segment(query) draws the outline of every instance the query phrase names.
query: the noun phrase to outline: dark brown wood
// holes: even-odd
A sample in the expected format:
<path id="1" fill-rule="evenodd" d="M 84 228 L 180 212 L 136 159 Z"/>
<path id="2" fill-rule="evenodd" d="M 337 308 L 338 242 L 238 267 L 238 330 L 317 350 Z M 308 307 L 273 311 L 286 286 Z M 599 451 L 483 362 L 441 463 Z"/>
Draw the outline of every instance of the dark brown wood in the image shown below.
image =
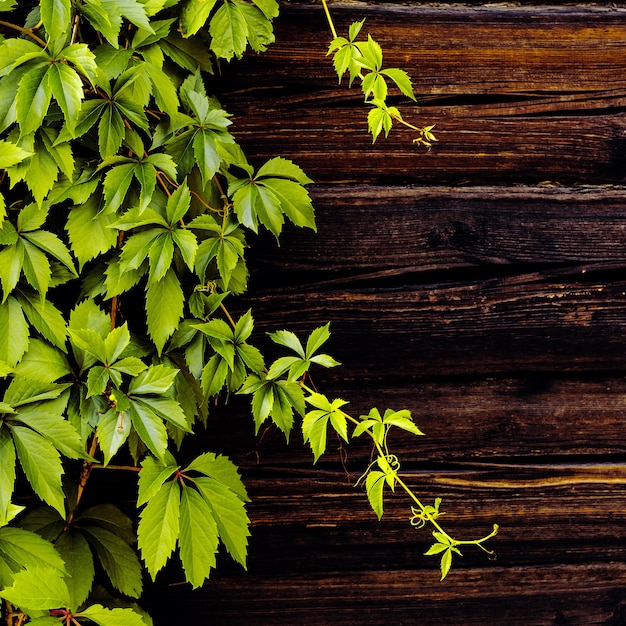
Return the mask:
<path id="1" fill-rule="evenodd" d="M 510 474 L 514 476 L 526 464 L 589 462 L 620 462 L 626 450 L 623 433 L 626 401 L 626 380 L 623 375 L 595 376 L 586 373 L 568 377 L 543 375 L 515 378 L 444 379 L 432 381 L 376 382 L 346 381 L 324 384 L 324 390 L 330 397 L 348 400 L 347 410 L 356 417 L 367 413 L 371 407 L 401 409 L 409 409 L 425 436 L 418 438 L 398 433 L 391 440 L 394 451 L 411 467 L 436 463 L 438 468 L 481 462 L 511 462 Z M 364 438 L 342 446 L 336 438 L 329 439 L 328 453 L 319 460 L 315 468 L 311 466 L 312 456 L 296 426 L 289 445 L 276 429 L 262 429 L 259 437 L 254 437 L 254 428 L 245 412 L 250 398 L 241 398 L 226 409 L 213 409 L 210 418 L 213 435 L 204 445 L 228 454 L 249 475 L 279 468 L 315 473 L 316 467 L 331 471 L 344 463 L 351 474 L 359 474 L 369 462 L 370 446 Z"/>
<path id="2" fill-rule="evenodd" d="M 295 159 L 317 182 L 406 182 L 422 184 L 529 182 L 623 182 L 624 173 L 626 80 L 617 69 L 626 63 L 626 23 L 621 9 L 586 5 L 578 7 L 492 6 L 365 5 L 331 4 L 337 23 L 343 25 L 366 15 L 368 29 L 384 48 L 388 66 L 400 66 L 413 76 L 418 104 L 403 101 L 400 106 L 404 118 L 419 126 L 435 123 L 440 142 L 428 153 L 412 144 L 414 132 L 399 130 L 373 146 L 365 131 L 367 110 L 357 90 L 338 85 L 326 52 L 328 28 L 318 4 L 285 7 L 277 29 L 277 41 L 264 56 L 250 58 L 228 73 L 232 86 L 219 86 L 222 102 L 234 115 L 236 134 L 253 158 L 262 159 L 274 153 Z"/>
<path id="3" fill-rule="evenodd" d="M 286 327 L 303 334 L 331 319 L 338 344 L 333 353 L 345 366 L 345 375 L 363 380 L 409 376 L 424 377 L 448 374 L 486 374 L 510 371 L 559 371 L 624 369 L 626 345 L 626 283 L 620 280 L 575 282 L 575 270 L 568 270 L 567 275 L 548 280 L 542 273 L 453 284 L 412 285 L 405 279 L 400 286 L 348 288 L 342 287 L 322 291 L 320 286 L 312 285 L 313 291 L 291 290 L 258 296 L 254 301 L 258 330 L 271 331 Z M 577 277 L 586 278 L 581 267 Z"/>
<path id="4" fill-rule="evenodd" d="M 251 267 L 257 273 L 266 270 L 271 273 L 270 282 L 275 288 L 278 273 L 293 274 L 277 279 L 282 282 L 309 284 L 315 279 L 355 285 L 358 281 L 390 278 L 394 276 L 464 268 L 511 272 L 524 265 L 544 266 L 563 264 L 599 264 L 620 268 L 625 264 L 626 234 L 626 189 L 611 187 L 472 187 L 338 186 L 313 186 L 311 193 L 316 212 L 318 228 L 317 234 L 305 229 L 286 228 L 278 247 L 268 235 L 260 248 L 251 250 Z"/>
<path id="5" fill-rule="evenodd" d="M 193 616 L 194 623 L 264 625 L 456 624 L 461 625 L 626 625 L 626 446 L 624 436 L 626 397 L 626 75 L 626 9 L 615 4 L 555 5 L 455 3 L 330 3 L 339 28 L 366 16 L 366 27 L 383 46 L 387 63 L 411 72 L 419 102 L 393 97 L 406 119 L 418 124 L 435 124 L 439 143 L 429 152 L 411 144 L 412 132 L 399 130 L 373 144 L 364 129 L 367 111 L 357 90 L 338 84 L 325 53 L 329 35 L 320 5 L 296 1 L 282 7 L 276 42 L 265 55 L 250 57 L 225 69 L 218 96 L 234 116 L 234 132 L 256 165 L 277 154 L 297 161 L 318 184 L 311 189 L 318 220 L 318 234 L 287 227 L 279 249 L 271 237 L 252 238 L 250 294 L 235 313 L 253 307 L 257 327 L 251 342 L 279 354 L 263 333 L 285 327 L 303 334 L 330 320 L 333 334 L 326 349 L 344 365 L 313 374 L 320 391 L 351 401 L 347 408 L 356 417 L 372 408 L 409 408 L 426 437 L 392 436 L 407 481 L 426 503 L 442 496 L 446 527 L 461 538 L 483 536 L 498 522 L 502 530 L 492 544 L 498 559 L 468 548 L 445 583 L 438 582 L 437 561 L 423 556 L 432 538 L 409 524 L 410 503 L 398 495 L 389 496 L 382 522 L 377 521 L 356 481 L 371 461 L 366 440 L 346 444 L 329 437 L 328 452 L 315 466 L 296 426 L 289 447 L 277 430 L 263 428 L 256 438 L 246 396 L 211 410 L 209 435 L 200 447 L 228 454 L 239 466 L 250 491 L 252 530 L 248 573 L 221 556 L 219 569 L 199 592 L 190 592 L 174 562 L 149 600 L 159 626 Z"/>

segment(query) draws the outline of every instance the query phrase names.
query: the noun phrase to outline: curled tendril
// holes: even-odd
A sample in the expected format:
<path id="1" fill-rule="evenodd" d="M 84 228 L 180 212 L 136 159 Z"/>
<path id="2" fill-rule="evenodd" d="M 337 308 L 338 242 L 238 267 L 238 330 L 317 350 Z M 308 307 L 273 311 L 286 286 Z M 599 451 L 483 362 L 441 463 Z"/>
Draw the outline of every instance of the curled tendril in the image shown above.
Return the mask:
<path id="1" fill-rule="evenodd" d="M 416 528 L 421 528 L 425 526 L 428 521 L 436 520 L 439 517 L 445 513 L 439 511 L 439 506 L 441 502 L 441 498 L 436 498 L 434 506 L 428 505 L 424 506 L 421 510 L 415 507 L 411 507 L 412 515 L 410 519 L 410 524 Z"/>

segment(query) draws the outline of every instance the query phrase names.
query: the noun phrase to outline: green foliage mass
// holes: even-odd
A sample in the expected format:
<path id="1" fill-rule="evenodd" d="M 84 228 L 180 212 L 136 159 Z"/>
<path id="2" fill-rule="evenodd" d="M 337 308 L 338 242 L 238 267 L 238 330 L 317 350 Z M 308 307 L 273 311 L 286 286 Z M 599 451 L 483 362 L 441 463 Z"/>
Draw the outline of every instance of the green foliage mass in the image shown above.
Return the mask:
<path id="1" fill-rule="evenodd" d="M 420 435 L 408 411 L 373 412 L 356 420 L 344 412 L 345 400 L 330 400 L 304 384 L 312 366 L 338 366 L 332 357 L 319 351 L 330 336 L 328 324 L 313 331 L 305 343 L 287 329 L 271 334 L 272 341 L 290 352 L 271 363 L 250 343 L 255 325 L 251 310 L 234 320 L 224 302 L 247 290 L 247 234 L 265 229 L 278 238 L 286 223 L 315 230 L 315 214 L 306 187 L 312 182 L 296 164 L 277 156 L 258 167 L 251 165 L 230 131 L 230 116 L 207 90 L 205 78 L 221 63 L 240 57 L 248 50 L 263 52 L 274 39 L 272 21 L 279 13 L 276 0 L 43 0 L 36 3 L 1 0 L 0 77 L 0 546 L 0 594 L 5 625 L 96 624 L 100 626 L 141 626 L 152 622 L 138 606 L 146 571 L 153 580 L 177 551 L 187 582 L 199 588 L 216 566 L 220 546 L 245 569 L 249 532 L 246 489 L 233 462 L 212 450 L 178 463 L 176 457 L 183 439 L 206 425 L 209 401 L 231 393 L 248 394 L 257 431 L 268 419 L 288 438 L 298 417 L 316 461 L 325 451 L 329 428 L 345 440 L 365 434 L 372 439 L 378 460 L 364 474 L 369 499 L 379 518 L 383 512 L 383 490 L 401 485 L 413 497 L 413 520 L 436 523 L 436 542 L 430 553 L 444 554 L 443 568 L 460 543 L 447 536 L 437 523 L 438 507 L 422 506 L 398 475 L 399 464 L 387 449 L 387 431 L 392 427 Z M 335 41 L 337 73 L 362 78 L 365 96 L 381 110 L 389 78 L 406 96 L 413 97 L 409 79 L 401 70 L 382 70 L 382 50 L 371 37 L 363 44 L 353 42 L 362 24 L 351 27 L 349 39 Z M 113 502 L 85 505 L 83 497 L 93 471 L 128 470 L 138 477 L 137 517 L 131 518 Z M 369 116 L 374 138 L 389 122 Z"/>

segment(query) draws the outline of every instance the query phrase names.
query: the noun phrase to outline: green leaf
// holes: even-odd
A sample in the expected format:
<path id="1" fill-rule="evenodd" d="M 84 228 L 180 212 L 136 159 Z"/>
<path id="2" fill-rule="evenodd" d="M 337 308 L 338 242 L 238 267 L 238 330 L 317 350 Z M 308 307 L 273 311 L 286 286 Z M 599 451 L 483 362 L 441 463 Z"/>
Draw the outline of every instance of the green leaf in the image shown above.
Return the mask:
<path id="1" fill-rule="evenodd" d="M 397 86 L 404 95 L 415 101 L 416 99 L 413 90 L 410 77 L 404 70 L 393 68 L 382 70 L 381 74 L 388 76 Z"/>
<path id="2" fill-rule="evenodd" d="M 104 464 L 108 465 L 110 461 L 127 439 L 130 433 L 131 427 L 131 416 L 125 412 L 117 412 L 113 410 L 109 410 L 99 418 L 96 432 L 98 439 L 99 445 L 104 455 Z"/>
<path id="3" fill-rule="evenodd" d="M 6 523 L 11 499 L 13 493 L 16 476 L 16 454 L 14 444 L 6 428 L 0 429 L 0 457 L 3 461 L 0 464 L 0 524 Z"/>
<path id="4" fill-rule="evenodd" d="M 146 626 L 146 623 L 140 614 L 129 608 L 114 608 L 112 609 L 106 608 L 99 604 L 94 604 L 74 616 L 77 617 L 85 617 L 98 626 Z"/>
<path id="5" fill-rule="evenodd" d="M 132 421 L 133 426 L 140 438 L 147 447 L 157 458 L 162 459 L 166 451 L 167 445 L 167 432 L 162 420 L 151 410 L 143 404 L 136 402 L 131 402 L 129 411 Z"/>
<path id="6" fill-rule="evenodd" d="M 106 359 L 104 363 L 111 364 L 115 363 L 130 343 L 131 338 L 126 321 L 122 326 L 118 326 L 111 331 L 104 340 L 104 347 Z"/>
<path id="7" fill-rule="evenodd" d="M 225 0 L 221 7 L 219 8 L 211 20 L 209 31 L 212 38 L 211 43 L 211 49 L 216 57 L 230 60 L 235 56 L 239 59 L 243 54 L 247 45 L 247 38 L 248 32 L 246 20 L 236 4 L 228 0 Z"/>
<path id="8" fill-rule="evenodd" d="M 48 70 L 47 76 L 52 94 L 63 112 L 67 128 L 71 134 L 73 134 L 81 104 L 83 97 L 83 87 L 81 79 L 77 72 L 64 63 L 53 63 Z"/>
<path id="9" fill-rule="evenodd" d="M 103 186 L 107 212 L 114 212 L 122 205 L 134 176 L 136 164 L 132 163 L 123 163 L 123 164 L 112 167 L 106 175 Z"/>
<path id="10" fill-rule="evenodd" d="M 218 533 L 216 521 L 214 520 L 211 508 L 203 497 L 191 487 L 185 487 L 182 491 L 180 507 L 180 532 L 179 541 L 180 555 L 187 581 L 195 588 L 199 587 L 209 575 L 211 569 L 216 566 L 216 554 L 218 546 Z"/>
<path id="11" fill-rule="evenodd" d="M 146 411 L 150 411 L 159 417 L 169 422 L 184 432 L 192 432 L 188 423 L 184 412 L 180 404 L 175 398 L 165 397 L 147 397 L 143 396 L 134 400 L 135 404 L 142 406 Z"/>
<path id="12" fill-rule="evenodd" d="M 130 395 L 137 394 L 163 394 L 170 389 L 179 370 L 162 365 L 157 365 L 149 367 L 131 381 L 128 392 Z"/>
<path id="13" fill-rule="evenodd" d="M 86 600 L 92 587 L 95 575 L 95 570 L 91 550 L 82 532 L 70 528 L 61 534 L 55 543 L 55 547 L 61 557 L 66 569 L 65 581 L 69 594 L 69 607 L 75 611 Z"/>
<path id="14" fill-rule="evenodd" d="M 239 496 L 223 484 L 211 478 L 197 478 L 195 483 L 203 498 L 208 504 L 216 521 L 220 539 L 233 559 L 245 568 L 246 564 L 250 521 L 245 510 L 244 502 Z"/>
<path id="15" fill-rule="evenodd" d="M 12 143 L 5 141 L 0 141 L 0 169 L 5 169 L 13 166 L 21 162 L 27 158 L 33 156 L 34 153 L 26 150 Z"/>
<path id="16" fill-rule="evenodd" d="M 71 25 L 71 5 L 70 0 L 41 0 L 40 5 L 40 9 L 41 17 L 49 39 L 57 39 L 61 38 L 68 33 Z"/>
<path id="17" fill-rule="evenodd" d="M 76 459 L 87 458 L 81 438 L 70 422 L 66 420 L 61 411 L 53 412 L 54 406 L 50 407 L 50 412 L 46 410 L 49 403 L 38 403 L 30 407 L 23 408 L 19 411 L 16 421 L 20 421 L 39 433 L 52 443 L 56 449 L 66 457 Z M 67 402 L 64 398 L 62 406 Z"/>
<path id="18" fill-rule="evenodd" d="M 270 339 L 278 344 L 289 348 L 298 354 L 302 359 L 306 359 L 305 351 L 299 339 L 293 332 L 285 330 L 281 330 L 269 334 Z"/>
<path id="19" fill-rule="evenodd" d="M 138 507 L 149 502 L 152 498 L 161 488 L 165 481 L 169 479 L 179 468 L 179 466 L 170 464 L 165 466 L 159 463 L 153 458 L 148 456 L 142 461 L 138 484 L 139 488 L 137 502 Z"/>
<path id="20" fill-rule="evenodd" d="M 58 569 L 35 566 L 19 572 L 15 574 L 12 586 L 0 591 L 0 597 L 4 598 L 27 613 L 40 611 L 62 607 L 68 607 L 70 603 L 70 595 L 62 574 Z"/>
<path id="21" fill-rule="evenodd" d="M 142 573 L 140 563 L 135 552 L 124 540 L 115 533 L 101 527 L 93 525 L 84 525 L 82 529 L 88 541 L 95 549 L 100 561 L 114 588 L 126 595 L 135 598 L 140 596 L 142 589 Z"/>
<path id="22" fill-rule="evenodd" d="M 164 483 L 158 491 L 151 498 L 141 513 L 138 528 L 138 546 L 150 576 L 154 580 L 158 572 L 163 568 L 174 549 L 179 536 L 180 503 L 181 497 L 178 481 L 170 481 Z"/>
<path id="23" fill-rule="evenodd" d="M 11 572 L 0 574 L 0 586 L 7 587 L 13 583 L 14 574 L 23 569 L 40 566 L 47 567 L 65 573 L 66 569 L 63 560 L 50 542 L 34 532 L 20 528 L 12 528 L 6 526 L 0 529 L 0 564 L 3 560 Z"/>
<path id="24" fill-rule="evenodd" d="M 135 0 L 116 0 L 116 4 L 119 6 L 121 14 L 129 21 L 136 26 L 149 32 L 154 33 L 143 4 Z"/>
<path id="25" fill-rule="evenodd" d="M 122 145 L 125 133 L 125 128 L 124 121 L 119 111 L 113 105 L 109 105 L 104 109 L 98 126 L 99 146 L 100 154 L 103 159 L 114 156 L 118 151 Z"/>
<path id="26" fill-rule="evenodd" d="M 67 267 L 74 276 L 77 276 L 74 266 L 74 263 L 66 246 L 55 234 L 45 230 L 38 230 L 24 233 L 23 237 L 27 240 L 59 261 L 66 267 Z"/>
<path id="27" fill-rule="evenodd" d="M 98 361 L 102 363 L 107 363 L 107 354 L 104 340 L 99 332 L 91 328 L 86 328 L 82 329 L 76 328 L 70 328 L 69 332 L 71 344 L 76 348 L 78 348 L 86 353 L 91 355 Z"/>
<path id="28" fill-rule="evenodd" d="M 59 454 L 51 442 L 29 428 L 15 424 L 11 429 L 15 446 L 20 463 L 29 482 L 39 497 L 58 511 L 61 516 L 65 518 L 65 511 L 64 496 L 61 485 L 61 478 L 63 470 Z"/>
<path id="29" fill-rule="evenodd" d="M 150 285 L 161 280 L 170 269 L 173 260 L 174 248 L 171 233 L 164 232 L 154 239 L 150 247 L 148 258 L 149 258 L 150 270 L 148 280 L 148 284 Z"/>
<path id="30" fill-rule="evenodd" d="M 148 286 L 146 297 L 146 305 L 148 332 L 154 343 L 160 355 L 166 342 L 176 329 L 183 314 L 184 296 L 179 282 L 174 271 L 170 268 L 161 280 Z"/>
<path id="31" fill-rule="evenodd" d="M 29 343 L 29 335 L 28 326 L 21 307 L 17 300 L 11 296 L 4 302 L 0 303 L 0 360 L 5 362 L 10 366 L 15 366 L 21 359 L 28 347 Z"/>
<path id="32" fill-rule="evenodd" d="M 202 389 L 206 397 L 210 397 L 218 394 L 225 384 L 229 369 L 227 361 L 220 354 L 214 354 L 202 369 L 201 380 Z"/>
<path id="33" fill-rule="evenodd" d="M 65 320 L 62 314 L 50 301 L 35 297 L 32 293 L 23 292 L 18 294 L 18 300 L 31 325 L 46 339 L 51 343 L 64 351 L 67 335 Z"/>
<path id="34" fill-rule="evenodd" d="M 216 0 L 188 0 L 182 9 L 181 18 L 181 31 L 184 37 L 189 37 L 195 34 L 205 25 L 212 10 L 216 3 Z"/>
<path id="35" fill-rule="evenodd" d="M 249 501 L 245 487 L 241 479 L 237 466 L 229 459 L 225 456 L 208 452 L 201 455 L 195 459 L 185 468 L 184 472 L 196 471 L 221 483 L 237 494 L 240 499 L 244 501 Z"/>
<path id="36" fill-rule="evenodd" d="M 366 489 L 369 502 L 373 510 L 376 514 L 379 520 L 382 518 L 383 512 L 383 493 L 386 482 L 386 476 L 384 472 L 373 470 L 368 473 L 366 480 Z"/>
<path id="37" fill-rule="evenodd" d="M 307 340 L 306 351 L 306 358 L 310 359 L 329 338 L 330 336 L 330 322 L 325 325 L 314 329 Z"/>
<path id="38" fill-rule="evenodd" d="M 52 91 L 47 76 L 48 64 L 38 64 L 24 74 L 19 84 L 16 97 L 16 107 L 17 119 L 22 136 L 30 134 L 42 126 L 44 117 L 48 111 L 52 95 Z"/>

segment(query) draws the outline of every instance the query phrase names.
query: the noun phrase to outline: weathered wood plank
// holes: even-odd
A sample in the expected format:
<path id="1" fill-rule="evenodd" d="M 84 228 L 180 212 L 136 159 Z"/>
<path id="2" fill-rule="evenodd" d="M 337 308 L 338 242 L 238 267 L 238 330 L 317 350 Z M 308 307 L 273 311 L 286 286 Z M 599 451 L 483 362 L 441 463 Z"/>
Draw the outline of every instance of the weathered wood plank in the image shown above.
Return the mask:
<path id="1" fill-rule="evenodd" d="M 235 115 L 235 133 L 254 160 L 276 153 L 295 160 L 319 182 L 412 182 L 422 184 L 438 184 L 560 181 L 623 182 L 623 168 L 626 92 L 626 80 L 614 69 L 624 66 L 626 29 L 622 11 L 595 7 L 502 7 L 365 5 L 357 3 L 332 7 L 341 23 L 367 15 L 369 28 L 384 47 L 389 65 L 400 65 L 414 76 L 419 104 L 402 103 L 403 116 L 418 125 L 436 124 L 440 142 L 429 154 L 411 144 L 412 131 L 399 131 L 372 146 L 365 130 L 366 107 L 361 104 L 358 91 L 337 86 L 329 60 L 325 56 L 327 28 L 319 5 L 286 7 L 277 31 L 278 42 L 260 58 L 252 57 L 232 70 L 230 86 L 219 87 L 221 100 Z"/>
<path id="2" fill-rule="evenodd" d="M 375 277 L 388 278 L 401 273 L 512 266 L 511 272 L 524 265 L 542 265 L 570 263 L 598 263 L 623 265 L 626 242 L 626 188 L 480 187 L 431 187 L 313 186 L 311 193 L 317 216 L 318 232 L 287 227 L 278 246 L 269 236 L 251 250 L 251 266 L 256 271 L 266 269 L 272 285 L 281 284 L 277 273 L 294 274 L 283 279 L 296 282 L 299 274 L 304 279 L 338 279 L 347 275 L 346 282 Z"/>
<path id="3" fill-rule="evenodd" d="M 254 301 L 257 330 L 270 331 L 285 327 L 303 333 L 330 320 L 336 337 L 334 356 L 345 364 L 338 375 L 366 379 L 467 374 L 490 374 L 509 371 L 573 371 L 623 368 L 626 345 L 626 283 L 618 279 L 609 282 L 606 275 L 595 281 L 582 267 L 549 277 L 540 273 L 454 284 L 411 285 L 404 276 L 400 286 L 345 288 L 323 291 L 315 284 L 308 286 L 312 291 L 296 288 L 256 294 Z M 582 282 L 572 282 L 573 275 Z"/>
<path id="4" fill-rule="evenodd" d="M 623 436 L 626 405 L 626 379 L 621 375 L 594 377 L 585 376 L 470 379 L 447 379 L 431 381 L 371 382 L 364 384 L 359 381 L 320 385 L 320 391 L 350 401 L 346 409 L 356 417 L 367 412 L 372 407 L 410 410 L 416 422 L 426 435 L 418 438 L 397 433 L 391 437 L 391 446 L 403 462 L 424 464 L 437 463 L 441 467 L 451 463 L 498 460 L 513 463 L 562 463 L 564 459 L 584 461 L 590 459 L 619 460 L 626 449 Z M 277 429 L 262 429 L 258 438 L 254 437 L 252 419 L 248 413 L 248 399 L 241 398 L 224 409 L 213 409 L 210 416 L 211 438 L 201 442 L 203 449 L 221 450 L 231 456 L 251 477 L 270 468 L 311 469 L 312 455 L 296 428 L 289 444 Z M 369 464 L 370 448 L 365 438 L 340 447 L 338 439 L 330 438 L 327 454 L 318 461 L 317 468 L 338 467 L 343 460 L 350 472 L 358 473 Z"/>
<path id="5" fill-rule="evenodd" d="M 416 623 L 438 626 L 445 623 L 469 625 L 496 624 L 528 625 L 564 624 L 582 626 L 622 624 L 624 616 L 624 586 L 626 575 L 623 564 L 613 563 L 562 567 L 472 569 L 453 572 L 446 584 L 441 584 L 412 570 L 385 569 L 378 572 L 357 571 L 316 575 L 295 571 L 286 577 L 254 576 L 216 580 L 204 589 L 202 596 L 168 590 L 170 601 L 175 594 L 178 600 L 176 607 L 160 604 L 159 610 L 162 623 L 180 616 L 181 607 L 197 621 L 215 624 L 302 624 L 320 626 L 331 623 L 352 626 L 367 624 L 409 624 Z"/>

